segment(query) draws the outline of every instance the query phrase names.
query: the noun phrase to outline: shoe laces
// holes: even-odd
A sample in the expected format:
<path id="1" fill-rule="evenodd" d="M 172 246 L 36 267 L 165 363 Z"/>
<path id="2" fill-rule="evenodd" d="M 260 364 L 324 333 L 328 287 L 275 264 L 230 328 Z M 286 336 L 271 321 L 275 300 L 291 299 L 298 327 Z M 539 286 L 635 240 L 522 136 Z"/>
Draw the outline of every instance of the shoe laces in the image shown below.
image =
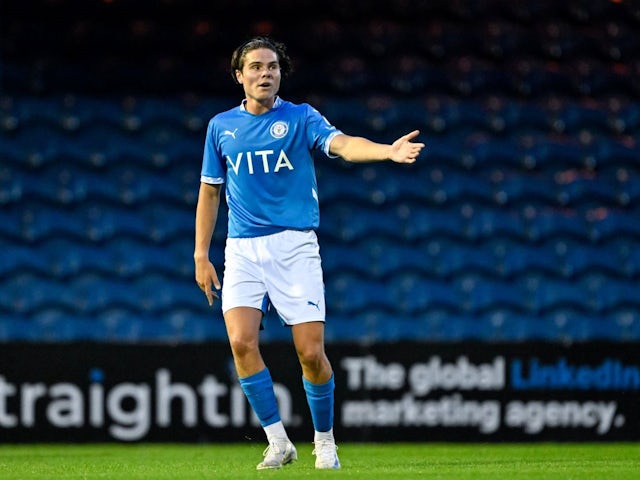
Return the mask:
<path id="1" fill-rule="evenodd" d="M 312 452 L 312 456 L 313 455 L 325 457 L 329 457 L 333 458 L 338 448 L 334 441 L 328 440 L 319 440 L 314 442 L 315 447 Z"/>
<path id="2" fill-rule="evenodd" d="M 284 454 L 286 450 L 286 446 L 285 444 L 284 448 L 279 445 L 277 440 L 273 440 L 275 441 L 271 441 L 265 449 L 263 453 L 263 457 L 269 457 L 267 456 L 273 457 L 280 454 Z"/>

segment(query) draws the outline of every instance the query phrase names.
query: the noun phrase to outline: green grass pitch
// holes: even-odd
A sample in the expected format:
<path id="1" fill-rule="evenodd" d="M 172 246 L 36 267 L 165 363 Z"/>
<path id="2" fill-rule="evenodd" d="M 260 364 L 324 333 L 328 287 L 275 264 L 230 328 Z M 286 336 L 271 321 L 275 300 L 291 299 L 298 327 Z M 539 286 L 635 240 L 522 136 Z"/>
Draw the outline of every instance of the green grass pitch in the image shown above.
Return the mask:
<path id="1" fill-rule="evenodd" d="M 255 471 L 255 465 L 260 461 L 265 444 L 253 443 L 231 444 L 52 444 L 0 445 L 0 480 L 55 479 L 170 479 L 179 480 L 202 479 L 232 479 L 237 480 L 263 478 L 294 479 L 307 478 L 383 479 L 472 480 L 521 479 L 544 480 L 640 479 L 640 443 L 560 443 L 492 444 L 400 443 L 345 443 L 338 446 L 343 469 L 334 471 L 315 471 L 311 444 L 297 443 L 299 461 L 276 471 Z"/>

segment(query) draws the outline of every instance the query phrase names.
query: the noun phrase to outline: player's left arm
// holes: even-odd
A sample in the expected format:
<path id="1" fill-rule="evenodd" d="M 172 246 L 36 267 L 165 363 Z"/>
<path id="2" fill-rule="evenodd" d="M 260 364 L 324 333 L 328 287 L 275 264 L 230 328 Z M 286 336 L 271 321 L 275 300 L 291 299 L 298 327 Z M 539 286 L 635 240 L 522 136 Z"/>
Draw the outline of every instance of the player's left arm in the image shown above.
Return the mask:
<path id="1" fill-rule="evenodd" d="M 415 162 L 421 151 L 425 147 L 425 143 L 415 142 L 411 141 L 419 135 L 419 130 L 415 130 L 397 139 L 391 144 L 378 143 L 363 137 L 349 135 L 342 133 L 334 137 L 331 142 L 329 150 L 331 154 L 337 155 L 350 162 L 369 162 L 390 160 L 399 163 L 411 163 Z"/>

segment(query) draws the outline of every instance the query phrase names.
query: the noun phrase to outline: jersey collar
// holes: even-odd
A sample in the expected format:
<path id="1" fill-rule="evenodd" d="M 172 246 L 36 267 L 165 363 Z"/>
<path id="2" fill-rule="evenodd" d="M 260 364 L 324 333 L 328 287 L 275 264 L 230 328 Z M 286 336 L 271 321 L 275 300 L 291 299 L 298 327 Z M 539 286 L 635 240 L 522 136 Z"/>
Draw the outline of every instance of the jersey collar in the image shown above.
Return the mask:
<path id="1" fill-rule="evenodd" d="M 276 95 L 273 107 L 271 108 L 273 109 L 279 107 L 283 101 L 282 100 L 279 96 Z M 245 99 L 243 99 L 241 104 L 240 107 L 240 108 L 242 111 L 246 111 L 246 104 L 247 100 Z"/>

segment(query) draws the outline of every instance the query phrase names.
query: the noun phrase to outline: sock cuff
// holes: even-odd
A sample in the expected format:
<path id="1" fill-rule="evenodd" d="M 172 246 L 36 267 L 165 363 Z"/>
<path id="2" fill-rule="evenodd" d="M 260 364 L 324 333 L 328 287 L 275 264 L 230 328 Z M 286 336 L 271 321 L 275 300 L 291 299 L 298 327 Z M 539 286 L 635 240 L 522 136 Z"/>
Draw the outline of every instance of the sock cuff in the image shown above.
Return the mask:
<path id="1" fill-rule="evenodd" d="M 269 369 L 265 367 L 264 369 L 254 374 L 247 377 L 238 377 L 239 382 L 243 386 L 250 386 L 259 385 L 265 383 L 271 383 L 272 381 Z"/>
<path id="2" fill-rule="evenodd" d="M 304 377 L 302 377 L 304 387 L 305 391 L 312 393 L 316 395 L 323 395 L 328 394 L 334 390 L 335 388 L 334 374 L 332 373 L 331 377 L 326 383 L 320 384 L 315 384 L 311 382 Z"/>

